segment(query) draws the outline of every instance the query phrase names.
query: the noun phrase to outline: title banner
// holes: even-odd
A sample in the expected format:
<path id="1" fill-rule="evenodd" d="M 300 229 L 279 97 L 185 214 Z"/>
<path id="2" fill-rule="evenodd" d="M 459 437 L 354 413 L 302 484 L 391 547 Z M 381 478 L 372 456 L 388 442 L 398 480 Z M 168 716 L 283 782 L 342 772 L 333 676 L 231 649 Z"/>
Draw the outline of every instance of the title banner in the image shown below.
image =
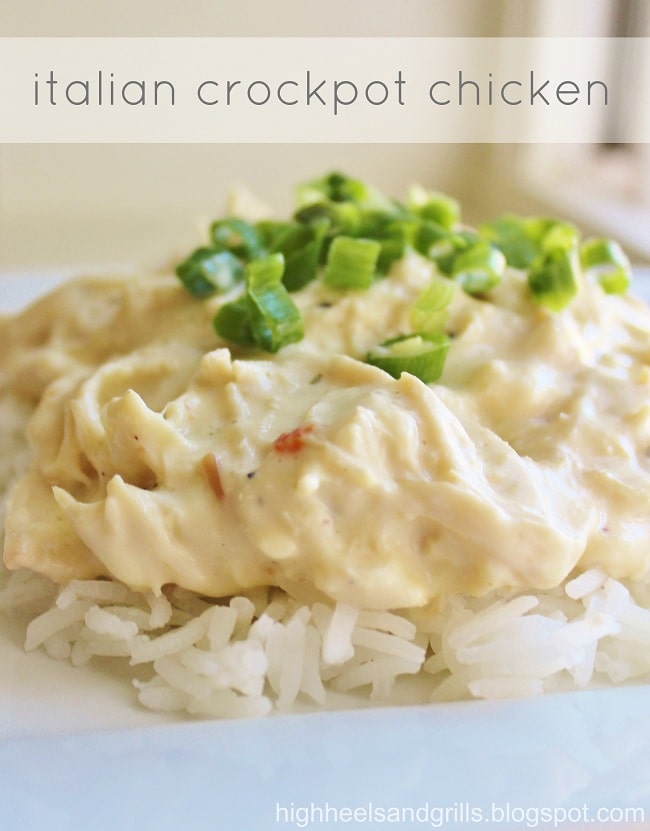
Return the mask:
<path id="1" fill-rule="evenodd" d="M 0 38 L 0 142 L 7 143 L 109 142 L 114 143 L 402 143 L 507 142 L 517 143 L 650 142 L 650 38 Z"/>

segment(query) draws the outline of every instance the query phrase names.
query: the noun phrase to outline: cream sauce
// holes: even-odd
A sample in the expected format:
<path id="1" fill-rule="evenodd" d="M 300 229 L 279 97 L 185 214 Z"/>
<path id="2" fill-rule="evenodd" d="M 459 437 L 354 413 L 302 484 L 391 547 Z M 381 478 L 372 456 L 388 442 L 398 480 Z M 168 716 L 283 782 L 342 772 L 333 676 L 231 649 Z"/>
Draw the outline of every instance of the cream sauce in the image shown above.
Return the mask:
<path id="1" fill-rule="evenodd" d="M 60 288 L 19 315 L 0 319 L 0 393 L 33 410 L 28 427 L 32 466 L 11 493 L 5 527 L 4 560 L 10 568 L 25 566 L 63 582 L 75 577 L 114 576 L 136 589 L 157 591 L 170 582 L 215 597 L 266 584 L 317 593 L 370 609 L 419 606 L 451 593 L 479 595 L 502 585 L 542 589 L 557 585 L 573 571 L 598 564 L 616 578 L 646 576 L 650 568 L 650 310 L 635 298 L 606 296 L 597 284 L 586 284 L 569 308 L 555 315 L 531 303 L 521 274 L 511 271 L 487 301 L 456 292 L 447 324 L 453 338 L 442 379 L 429 387 L 406 373 L 398 381 L 362 361 L 367 351 L 385 338 L 409 331 L 409 307 L 433 277 L 429 263 L 411 256 L 366 292 L 337 292 L 316 281 L 294 297 L 305 317 L 306 338 L 272 356 L 230 348 L 216 337 L 209 322 L 223 298 L 198 303 L 167 275 L 77 281 Z"/>

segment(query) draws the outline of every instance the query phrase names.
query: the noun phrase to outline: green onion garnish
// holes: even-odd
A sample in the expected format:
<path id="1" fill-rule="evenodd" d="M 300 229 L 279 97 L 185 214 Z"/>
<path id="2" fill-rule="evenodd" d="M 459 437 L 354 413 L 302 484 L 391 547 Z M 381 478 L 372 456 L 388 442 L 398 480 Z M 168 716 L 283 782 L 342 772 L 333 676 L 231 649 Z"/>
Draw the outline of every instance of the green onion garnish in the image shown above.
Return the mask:
<path id="1" fill-rule="evenodd" d="M 449 233 L 434 246 L 430 252 L 429 256 L 436 264 L 439 271 L 446 276 L 451 277 L 453 269 L 454 263 L 459 254 L 481 241 L 480 237 L 473 231 L 468 229 L 464 229 L 457 232 Z"/>
<path id="2" fill-rule="evenodd" d="M 354 203 L 319 202 L 303 208 L 295 213 L 294 218 L 297 222 L 307 225 L 318 225 L 325 226 L 329 234 L 333 236 L 340 234 L 357 235 L 361 226 L 362 216 L 361 209 Z"/>
<path id="3" fill-rule="evenodd" d="M 343 289 L 363 289 L 368 288 L 372 285 L 381 248 L 380 243 L 374 240 L 338 236 L 333 241 L 329 249 L 327 261 L 323 277 L 323 281 L 330 286 Z"/>
<path id="4" fill-rule="evenodd" d="M 440 334 L 457 283 L 468 294 L 484 294 L 499 283 L 507 266 L 526 271 L 532 300 L 556 312 L 564 308 L 576 294 L 585 274 L 593 274 L 607 294 L 626 292 L 631 280 L 631 265 L 618 243 L 600 237 L 582 242 L 576 226 L 547 217 L 521 217 L 506 215 L 472 229 L 462 226 L 459 203 L 450 197 L 416 186 L 411 188 L 404 204 L 390 199 L 371 186 L 337 171 L 298 187 L 296 212 L 289 221 L 264 220 L 253 224 L 239 218 L 225 218 L 210 225 L 210 244 L 197 249 L 175 268 L 187 291 L 200 298 L 228 291 L 244 282 L 242 295 L 221 307 L 214 318 L 215 329 L 222 337 L 245 346 L 257 346 L 272 352 L 303 337 L 303 320 L 290 295 L 319 277 L 326 285 L 342 290 L 368 290 L 379 276 L 388 274 L 393 264 L 412 251 L 433 262 L 439 275 L 414 303 L 410 311 L 410 325 L 416 334 L 404 335 L 377 348 L 378 360 L 391 365 L 396 353 L 410 358 L 435 352 L 443 364 L 446 348 L 431 340 L 432 333 Z"/>
<path id="5" fill-rule="evenodd" d="M 366 185 L 359 180 L 353 179 L 339 172 L 333 172 L 317 180 L 299 186 L 296 190 L 297 203 L 300 207 L 318 202 L 351 202 L 360 203 L 366 198 L 368 189 Z"/>
<path id="6" fill-rule="evenodd" d="M 381 192 L 359 180 L 350 177 L 339 172 L 333 172 L 321 178 L 305 184 L 299 185 L 296 191 L 296 199 L 299 209 L 318 203 L 351 203 L 366 211 L 373 211 L 391 215 L 397 208 L 396 204 L 384 196 Z"/>
<path id="7" fill-rule="evenodd" d="M 269 250 L 273 253 L 282 253 L 285 258 L 298 251 L 314 239 L 315 235 L 315 229 L 318 225 L 314 225 L 302 224 L 294 221 L 289 223 L 283 223 L 281 227 L 278 226 L 269 241 Z"/>
<path id="8" fill-rule="evenodd" d="M 547 253 L 558 248 L 569 249 L 576 245 L 578 240 L 578 230 L 571 224 L 543 217 L 519 217 L 511 215 L 506 215 L 497 219 L 479 226 L 479 232 L 484 239 L 493 243 L 505 256 L 508 264 L 515 268 L 522 269 L 529 268 L 541 253 Z"/>
<path id="9" fill-rule="evenodd" d="M 293 292 L 299 290 L 316 278 L 318 272 L 323 241 L 319 239 L 314 239 L 303 247 L 295 251 L 287 257 L 283 279 L 283 283 L 288 291 Z"/>
<path id="10" fill-rule="evenodd" d="M 269 352 L 276 352 L 284 346 L 302 339 L 304 335 L 303 322 L 300 312 L 291 299 L 282 282 L 284 267 L 284 256 L 277 253 L 253 261 L 247 266 L 245 274 L 246 289 L 244 295 L 221 307 L 215 316 L 213 323 L 218 334 L 227 339 L 244 346 L 256 345 Z"/>
<path id="11" fill-rule="evenodd" d="M 328 223 L 316 222 L 307 225 L 296 222 L 285 224 L 285 229 L 276 233 L 270 247 L 270 251 L 282 253 L 285 259 L 285 267 L 282 280 L 288 291 L 297 291 L 316 278 L 319 267 L 324 238 L 329 227 Z"/>
<path id="12" fill-rule="evenodd" d="M 284 266 L 284 257 L 280 254 L 275 254 L 250 263 L 246 272 L 246 291 L 249 302 L 251 327 L 252 334 L 256 343 L 268 352 L 275 352 L 284 346 L 302 339 L 304 335 L 302 316 L 282 284 L 282 277 Z"/>
<path id="13" fill-rule="evenodd" d="M 438 224 L 429 220 L 420 220 L 419 222 L 411 223 L 412 243 L 415 250 L 419 253 L 428 258 L 435 260 L 450 254 L 455 251 L 453 241 L 448 231 Z"/>
<path id="14" fill-rule="evenodd" d="M 452 260 L 450 277 L 459 283 L 467 293 L 472 294 L 484 293 L 494 287 L 500 282 L 506 266 L 506 259 L 503 253 L 495 246 L 486 242 L 479 242 L 462 251 Z"/>
<path id="15" fill-rule="evenodd" d="M 430 220 L 445 229 L 450 230 L 459 223 L 461 213 L 458 201 L 441 193 L 428 191 L 417 184 L 409 188 L 407 206 L 412 213 L 425 219 Z"/>
<path id="16" fill-rule="evenodd" d="M 228 251 L 218 251 L 212 248 L 202 247 L 197 249 L 185 260 L 177 266 L 176 273 L 188 292 L 197 297 L 206 297 L 218 292 L 222 293 L 227 291 L 242 279 L 244 270 L 241 261 L 233 254 Z"/>
<path id="17" fill-rule="evenodd" d="M 253 225 L 241 219 L 235 218 L 227 218 L 212 223 L 210 230 L 210 236 L 214 247 L 219 250 L 226 250 L 245 260 L 249 260 L 264 255 L 264 250 L 261 238 Z"/>
<path id="18" fill-rule="evenodd" d="M 569 223 L 546 220 L 547 225 L 544 231 L 539 238 L 539 248 L 542 253 L 548 253 L 555 250 L 561 249 L 567 251 L 576 247 L 579 242 L 579 233 L 577 228 L 573 225 Z"/>
<path id="19" fill-rule="evenodd" d="M 505 256 L 508 264 L 515 268 L 522 269 L 528 268 L 538 255 L 538 245 L 529 225 L 524 219 L 510 215 L 506 215 L 491 222 L 485 223 L 479 226 L 479 231 L 482 237 L 497 246 Z"/>
<path id="20" fill-rule="evenodd" d="M 248 296 L 244 293 L 235 300 L 220 307 L 213 319 L 213 326 L 217 334 L 224 339 L 242 346 L 255 346 L 256 342 L 252 331 Z"/>
<path id="21" fill-rule="evenodd" d="M 271 252 L 279 249 L 276 247 L 286 234 L 291 234 L 293 230 L 297 227 L 297 223 L 290 221 L 262 220 L 255 223 L 254 228 L 260 242 L 263 248 Z"/>
<path id="22" fill-rule="evenodd" d="M 387 340 L 377 347 L 366 356 L 366 362 L 383 370 L 395 378 L 399 378 L 404 371 L 417 377 L 425 383 L 432 383 L 439 379 L 442 372 L 450 341 L 447 335 L 440 333 L 416 333 Z"/>
<path id="23" fill-rule="evenodd" d="M 400 260 L 405 256 L 407 248 L 405 241 L 401 239 L 393 238 L 380 240 L 380 251 L 377 259 L 376 268 L 378 273 L 384 275 L 388 273 L 394 263 Z"/>
<path id="24" fill-rule="evenodd" d="M 566 250 L 559 248 L 539 258 L 530 269 L 528 276 L 528 283 L 535 300 L 553 311 L 560 311 L 565 308 L 577 293 L 579 285 L 580 273 L 576 250 Z"/>
<path id="25" fill-rule="evenodd" d="M 624 293 L 630 285 L 632 276 L 630 262 L 620 245 L 613 240 L 602 238 L 592 238 L 583 243 L 580 249 L 580 259 L 582 267 L 587 271 L 594 273 L 605 292 L 611 294 Z"/>
<path id="26" fill-rule="evenodd" d="M 434 332 L 442 328 L 446 318 L 449 306 L 455 293 L 456 287 L 453 282 L 442 278 L 435 278 L 422 293 L 410 308 L 410 323 L 414 331 Z"/>

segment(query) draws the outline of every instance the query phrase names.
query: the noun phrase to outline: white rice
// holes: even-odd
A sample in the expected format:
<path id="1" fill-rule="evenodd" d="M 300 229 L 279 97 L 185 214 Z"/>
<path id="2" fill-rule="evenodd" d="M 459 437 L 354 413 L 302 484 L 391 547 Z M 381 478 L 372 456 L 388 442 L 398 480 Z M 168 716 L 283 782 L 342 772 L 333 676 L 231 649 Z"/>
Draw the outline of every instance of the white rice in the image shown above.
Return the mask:
<path id="1" fill-rule="evenodd" d="M 60 589 L 42 577 L 22 570 L 10 575 L 0 595 L 0 610 L 31 615 L 26 631 L 25 649 L 43 648 L 51 657 L 80 665 L 101 657 L 112 657 L 130 672 L 135 696 L 147 708 L 213 718 L 262 716 L 274 711 L 339 706 L 341 693 L 354 694 L 356 703 L 367 701 L 392 703 L 536 695 L 544 692 L 650 680 L 650 590 L 647 584 L 626 585 L 593 568 L 549 593 L 501 591 L 480 599 L 453 597 L 440 609 L 420 609 L 405 613 L 358 610 L 346 604 L 303 603 L 276 588 L 215 602 L 175 588 L 158 597 L 134 592 L 118 582 L 106 580 L 75 580 Z"/>
<path id="2" fill-rule="evenodd" d="M 25 650 L 43 649 L 51 658 L 79 666 L 101 659 L 119 662 L 141 705 L 150 709 L 208 718 L 254 717 L 292 709 L 326 708 L 349 704 L 515 697 L 592 686 L 650 681 L 650 584 L 619 582 L 592 568 L 549 592 L 498 591 L 479 599 L 452 597 L 441 607 L 398 612 L 362 610 L 343 603 L 303 602 L 279 589 L 261 588 L 244 595 L 216 602 L 176 587 L 159 596 L 137 593 L 115 580 L 74 580 L 60 588 L 46 578 L 23 569 L 10 574 L 0 569 L 0 612 L 21 616 L 26 622 Z M 26 455 L 0 471 L 0 494 L 21 471 Z"/>

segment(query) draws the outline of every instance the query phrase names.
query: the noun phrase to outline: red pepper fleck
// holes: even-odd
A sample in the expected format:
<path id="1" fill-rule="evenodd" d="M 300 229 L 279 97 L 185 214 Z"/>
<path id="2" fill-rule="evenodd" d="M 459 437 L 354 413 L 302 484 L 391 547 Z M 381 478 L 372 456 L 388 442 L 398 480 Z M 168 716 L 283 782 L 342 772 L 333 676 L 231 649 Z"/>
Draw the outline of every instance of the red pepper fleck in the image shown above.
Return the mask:
<path id="1" fill-rule="evenodd" d="M 279 453 L 296 453 L 300 451 L 304 445 L 303 437 L 313 431 L 313 425 L 307 424 L 294 429 L 294 430 L 281 434 L 274 442 L 274 449 Z"/>
<path id="2" fill-rule="evenodd" d="M 220 475 L 218 459 L 214 453 L 208 453 L 203 458 L 201 462 L 202 469 L 211 488 L 217 498 L 222 500 L 224 493 Z"/>

